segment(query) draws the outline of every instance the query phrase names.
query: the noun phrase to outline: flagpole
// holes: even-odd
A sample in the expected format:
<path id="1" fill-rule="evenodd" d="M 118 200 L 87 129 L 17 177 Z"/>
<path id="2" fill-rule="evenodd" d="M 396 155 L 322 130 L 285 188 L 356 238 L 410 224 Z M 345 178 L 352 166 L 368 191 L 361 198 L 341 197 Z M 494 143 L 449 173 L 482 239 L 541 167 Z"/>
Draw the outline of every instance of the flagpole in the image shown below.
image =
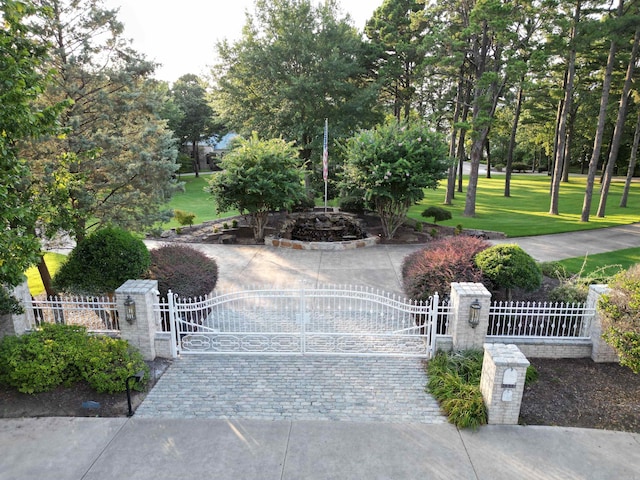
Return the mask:
<path id="1" fill-rule="evenodd" d="M 323 142 L 323 166 L 324 192 L 324 208 L 326 214 L 329 207 L 327 207 L 328 197 L 328 119 L 325 117 L 324 137 Z"/>

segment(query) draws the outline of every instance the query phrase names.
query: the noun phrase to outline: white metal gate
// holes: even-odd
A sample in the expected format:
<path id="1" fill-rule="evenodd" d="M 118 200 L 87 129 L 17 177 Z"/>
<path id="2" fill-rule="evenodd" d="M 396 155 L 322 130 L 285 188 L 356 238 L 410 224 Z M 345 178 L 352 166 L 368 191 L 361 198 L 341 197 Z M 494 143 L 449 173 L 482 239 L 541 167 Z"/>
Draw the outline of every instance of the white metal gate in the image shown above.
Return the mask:
<path id="1" fill-rule="evenodd" d="M 272 289 L 256 288 L 228 293 L 218 293 L 202 299 L 181 299 L 170 293 L 168 297 L 168 308 L 175 354 L 304 354 L 409 356 L 429 358 L 434 350 L 435 336 L 433 329 L 438 313 L 438 294 L 431 297 L 428 302 L 414 302 L 364 287 L 327 286 L 313 289 Z"/>

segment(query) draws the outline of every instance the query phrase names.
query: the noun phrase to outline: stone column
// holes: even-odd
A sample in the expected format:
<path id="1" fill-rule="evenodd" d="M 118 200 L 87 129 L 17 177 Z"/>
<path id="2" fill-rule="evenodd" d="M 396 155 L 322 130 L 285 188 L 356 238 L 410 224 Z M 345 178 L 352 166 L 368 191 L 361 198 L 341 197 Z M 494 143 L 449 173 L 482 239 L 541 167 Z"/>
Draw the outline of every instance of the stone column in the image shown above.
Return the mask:
<path id="1" fill-rule="evenodd" d="M 599 284 L 597 285 L 590 285 L 586 304 L 587 308 L 591 308 L 595 309 L 590 326 L 590 335 L 592 342 L 592 352 L 591 357 L 593 361 L 597 363 L 614 362 L 619 362 L 619 357 L 616 351 L 610 345 L 606 343 L 602 337 L 603 329 L 601 319 L 597 309 L 599 300 L 602 295 L 609 292 L 609 287 L 606 285 Z"/>
<path id="2" fill-rule="evenodd" d="M 31 296 L 26 279 L 22 284 L 14 288 L 12 292 L 10 292 L 20 303 L 24 309 L 24 312 L 19 314 L 8 314 L 0 315 L 0 338 L 6 335 L 21 335 L 33 328 L 29 319 L 30 314 L 27 310 L 27 306 L 31 299 Z"/>
<path id="3" fill-rule="evenodd" d="M 450 330 L 452 337 L 452 350 L 481 349 L 484 343 L 488 326 L 489 310 L 491 299 L 491 293 L 480 283 L 463 282 L 465 283 L 451 283 L 451 298 L 452 312 Z M 479 324 L 474 328 L 469 323 L 471 304 L 477 300 L 480 304 L 479 319 Z"/>
<path id="4" fill-rule="evenodd" d="M 518 422 L 527 368 L 530 364 L 529 362 L 516 345 L 494 344 L 485 344 L 480 387 L 487 410 L 489 424 L 516 425 Z"/>
<path id="5" fill-rule="evenodd" d="M 156 359 L 155 339 L 156 331 L 160 330 L 159 318 L 154 311 L 154 305 L 157 301 L 158 295 L 158 284 L 156 280 L 128 280 L 115 291 L 121 337 L 126 340 L 133 346 L 139 349 L 145 360 L 152 360 Z M 135 304 L 136 319 L 131 323 L 127 321 L 124 303 L 129 296 Z"/>

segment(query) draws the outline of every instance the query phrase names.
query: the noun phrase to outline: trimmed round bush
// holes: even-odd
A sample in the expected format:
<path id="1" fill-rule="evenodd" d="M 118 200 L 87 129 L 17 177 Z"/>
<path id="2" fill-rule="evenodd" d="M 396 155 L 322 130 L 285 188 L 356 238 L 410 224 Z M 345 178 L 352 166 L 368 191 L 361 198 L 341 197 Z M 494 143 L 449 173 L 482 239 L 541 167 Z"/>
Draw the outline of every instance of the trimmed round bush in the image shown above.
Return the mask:
<path id="1" fill-rule="evenodd" d="M 109 227 L 97 231 L 91 234 L 74 248 L 65 263 L 60 267 L 53 280 L 55 289 L 69 293 L 97 295 L 112 293 L 127 280 L 141 278 L 150 266 L 150 254 L 144 243 L 127 231 L 116 227 Z"/>
<path id="2" fill-rule="evenodd" d="M 435 223 L 442 221 L 449 220 L 453 217 L 450 211 L 444 208 L 436 206 L 431 206 L 424 210 L 421 214 L 422 217 L 429 218 L 433 218 Z"/>
<path id="3" fill-rule="evenodd" d="M 507 289 L 507 297 L 510 298 L 510 290 L 516 287 L 524 289 L 526 291 L 532 291 L 540 287 L 542 280 L 542 273 L 540 267 L 536 261 L 520 247 L 516 244 L 503 244 L 493 246 L 477 254 L 475 258 L 475 262 L 485 276 L 489 278 L 496 286 Z"/>
<path id="4" fill-rule="evenodd" d="M 213 291 L 217 283 L 218 275 L 218 266 L 214 259 L 209 258 L 203 253 L 189 246 L 169 244 L 151 251 L 151 264 L 147 274 L 148 278 L 157 280 L 160 294 L 165 297 L 170 289 L 174 293 L 184 297 L 198 297 L 206 295 Z"/>
<path id="5" fill-rule="evenodd" d="M 478 238 L 460 235 L 437 240 L 431 243 L 427 248 L 415 252 L 405 257 L 402 267 L 403 285 L 406 294 L 413 300 L 426 300 L 436 292 L 442 295 L 448 294 L 451 282 L 482 282 L 482 274 L 474 262 L 474 256 L 491 245 L 487 242 Z"/>

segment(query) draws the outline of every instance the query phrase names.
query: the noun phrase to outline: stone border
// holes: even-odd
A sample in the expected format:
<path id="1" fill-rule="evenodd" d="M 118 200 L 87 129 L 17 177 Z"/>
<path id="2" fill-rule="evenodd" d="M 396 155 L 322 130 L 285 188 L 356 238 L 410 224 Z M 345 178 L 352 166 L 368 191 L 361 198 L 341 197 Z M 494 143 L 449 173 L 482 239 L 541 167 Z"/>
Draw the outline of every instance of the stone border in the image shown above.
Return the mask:
<path id="1" fill-rule="evenodd" d="M 280 248 L 288 248 L 298 250 L 332 250 L 330 251 L 344 250 L 368 247 L 378 244 L 380 240 L 379 237 L 370 237 L 363 239 L 352 240 L 348 241 L 330 242 L 307 242 L 295 240 L 290 240 L 271 236 L 267 236 L 265 239 L 265 245 Z"/>

